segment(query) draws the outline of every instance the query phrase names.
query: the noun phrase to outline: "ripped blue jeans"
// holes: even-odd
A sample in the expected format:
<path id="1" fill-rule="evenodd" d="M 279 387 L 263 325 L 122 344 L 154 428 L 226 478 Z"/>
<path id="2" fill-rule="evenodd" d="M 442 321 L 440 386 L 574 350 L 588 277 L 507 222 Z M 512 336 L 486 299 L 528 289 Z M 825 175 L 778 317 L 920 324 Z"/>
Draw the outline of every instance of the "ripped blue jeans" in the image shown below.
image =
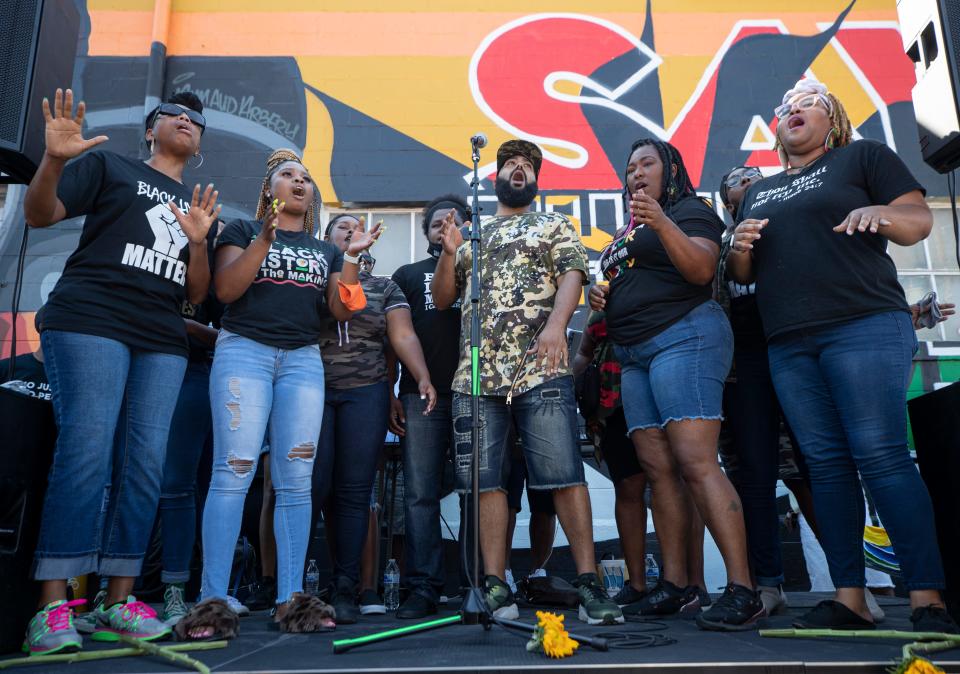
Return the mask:
<path id="1" fill-rule="evenodd" d="M 295 592 L 302 591 L 302 579 L 311 515 L 311 478 L 321 424 L 324 399 L 324 369 L 318 345 L 310 345 L 291 350 L 272 347 L 221 329 L 210 375 L 210 398 L 212 409 L 214 443 L 212 477 L 203 516 L 203 549 L 202 598 L 225 598 L 246 495 L 255 474 L 265 434 L 269 430 L 271 476 L 276 497 L 274 523 L 277 552 L 278 602 L 285 602 Z"/>

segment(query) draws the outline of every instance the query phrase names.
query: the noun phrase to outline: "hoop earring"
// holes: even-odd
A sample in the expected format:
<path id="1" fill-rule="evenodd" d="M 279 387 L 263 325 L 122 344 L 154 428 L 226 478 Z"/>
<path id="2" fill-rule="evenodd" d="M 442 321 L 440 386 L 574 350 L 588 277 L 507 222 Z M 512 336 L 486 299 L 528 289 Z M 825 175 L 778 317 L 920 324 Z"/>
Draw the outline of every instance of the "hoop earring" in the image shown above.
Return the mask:
<path id="1" fill-rule="evenodd" d="M 199 151 L 193 156 L 195 157 L 199 156 L 200 160 L 196 166 L 192 167 L 193 171 L 198 169 L 203 165 L 204 161 L 204 157 Z"/>
<path id="2" fill-rule="evenodd" d="M 838 135 L 837 129 L 832 126 L 825 139 L 824 146 L 824 150 L 827 151 L 835 146 L 833 139 L 835 135 Z"/>

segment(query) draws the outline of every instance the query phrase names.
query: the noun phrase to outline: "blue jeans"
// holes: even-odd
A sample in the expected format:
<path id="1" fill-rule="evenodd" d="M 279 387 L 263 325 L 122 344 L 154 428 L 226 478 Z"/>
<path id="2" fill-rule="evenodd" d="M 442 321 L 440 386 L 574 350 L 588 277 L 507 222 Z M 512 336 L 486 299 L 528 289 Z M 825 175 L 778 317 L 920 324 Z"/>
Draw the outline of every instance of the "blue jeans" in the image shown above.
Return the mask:
<path id="1" fill-rule="evenodd" d="M 440 504 L 444 467 L 452 442 L 452 394 L 438 395 L 436 406 L 428 416 L 422 415 L 427 403 L 416 392 L 401 395 L 406 420 L 403 444 L 405 543 L 406 581 L 410 589 L 437 602 L 444 586 L 444 573 L 440 516 Z"/>
<path id="2" fill-rule="evenodd" d="M 776 391 L 808 466 L 820 534 L 820 538 L 835 587 L 863 587 L 865 583 L 862 539 L 865 514 L 858 478 L 858 471 L 873 498 L 879 515 L 891 539 L 902 570 L 905 586 L 910 590 L 944 588 L 944 574 L 935 536 L 932 506 L 927 490 L 908 452 L 906 427 L 906 396 L 917 339 L 908 314 L 894 310 L 834 325 L 794 331 L 769 341 L 769 361 Z"/>
<path id="3" fill-rule="evenodd" d="M 221 329 L 210 375 L 210 400 L 212 409 L 214 442 L 212 477 L 202 520 L 203 551 L 202 598 L 226 597 L 234 552 L 240 530 L 244 501 L 255 474 L 265 435 L 269 427 L 271 477 L 276 498 L 274 525 L 277 553 L 278 604 L 287 601 L 293 593 L 302 590 L 304 560 L 308 541 L 311 509 L 310 479 L 316 455 L 316 439 L 320 434 L 321 416 L 317 413 L 324 401 L 324 369 L 318 345 L 309 345 L 291 351 L 266 345 Z"/>
<path id="4" fill-rule="evenodd" d="M 506 490 L 506 481 L 511 453 L 512 429 L 514 425 L 521 441 L 528 472 L 528 489 L 553 490 L 586 484 L 579 446 L 579 436 L 572 376 L 564 376 L 545 382 L 513 398 L 512 405 L 507 405 L 505 396 L 480 396 L 480 458 L 480 491 Z M 472 457 L 472 407 L 470 394 L 455 393 L 453 401 L 455 460 L 458 492 L 465 493 L 470 490 Z"/>
<path id="5" fill-rule="evenodd" d="M 157 511 L 167 434 L 187 360 L 184 356 L 134 350 L 120 342 L 106 338 L 64 331 L 46 330 L 41 335 L 46 373 L 52 388 L 54 413 L 59 432 L 50 473 L 35 559 L 34 578 L 38 580 L 58 580 L 98 571 L 103 576 L 138 577 Z M 114 451 L 118 424 L 122 415 L 125 423 L 121 447 Z"/>
<path id="6" fill-rule="evenodd" d="M 721 307 L 714 300 L 708 300 L 692 310 L 683 318 L 651 338 L 634 345 L 615 345 L 614 352 L 622 367 L 621 386 L 623 407 L 629 434 L 638 429 L 663 428 L 671 421 L 694 419 L 720 419 L 722 415 L 722 399 L 724 383 L 731 366 L 733 343 L 732 331 Z"/>
<path id="7" fill-rule="evenodd" d="M 389 409 L 389 386 L 386 381 L 350 389 L 327 389 L 324 403 L 314 408 L 313 413 L 323 410 L 323 422 L 319 437 L 319 460 L 313 475 L 315 501 L 314 523 L 322 506 L 329 536 L 332 529 L 335 554 L 334 576 L 347 578 L 355 584 L 359 581 L 359 562 L 368 529 L 371 495 L 378 462 L 385 441 Z"/>
<path id="8" fill-rule="evenodd" d="M 162 549 L 162 563 L 161 582 L 166 583 L 186 583 L 190 576 L 190 567 L 196 536 L 196 484 L 198 465 L 211 429 L 211 412 L 209 394 L 209 365 L 204 362 L 190 362 L 187 367 L 170 427 L 159 505 Z"/>

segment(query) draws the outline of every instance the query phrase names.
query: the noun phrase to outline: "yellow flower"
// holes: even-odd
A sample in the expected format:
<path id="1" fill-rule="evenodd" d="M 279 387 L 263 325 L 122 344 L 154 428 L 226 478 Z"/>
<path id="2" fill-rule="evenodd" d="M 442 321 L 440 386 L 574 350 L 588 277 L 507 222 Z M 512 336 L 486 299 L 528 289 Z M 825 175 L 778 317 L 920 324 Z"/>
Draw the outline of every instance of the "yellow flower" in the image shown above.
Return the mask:
<path id="1" fill-rule="evenodd" d="M 930 661 L 920 657 L 915 656 L 911 659 L 904 662 L 894 670 L 894 674 L 944 674 L 944 670 L 937 667 Z"/>
<path id="2" fill-rule="evenodd" d="M 550 657 L 560 658 L 572 655 L 579 646 L 578 642 L 570 638 L 563 624 L 564 616 L 537 611 L 538 622 L 537 631 L 535 637 L 539 642 L 545 654 Z"/>

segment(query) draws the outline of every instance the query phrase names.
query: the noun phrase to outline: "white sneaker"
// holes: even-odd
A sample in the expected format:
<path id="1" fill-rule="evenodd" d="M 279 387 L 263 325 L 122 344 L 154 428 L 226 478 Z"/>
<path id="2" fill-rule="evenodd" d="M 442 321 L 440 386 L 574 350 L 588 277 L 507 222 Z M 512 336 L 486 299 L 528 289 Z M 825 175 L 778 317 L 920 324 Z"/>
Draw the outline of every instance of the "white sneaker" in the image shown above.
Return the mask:
<path id="1" fill-rule="evenodd" d="M 244 617 L 250 615 L 250 609 L 239 601 L 238 599 L 232 596 L 226 596 L 226 602 L 230 609 L 234 611 L 239 617 Z"/>
<path id="2" fill-rule="evenodd" d="M 776 586 L 758 586 L 758 591 L 767 616 L 773 616 L 784 612 L 788 606 L 787 598 L 780 584 Z"/>
<path id="3" fill-rule="evenodd" d="M 881 607 L 878 604 L 874 596 L 869 589 L 865 589 L 865 598 L 868 609 L 875 623 L 882 623 L 885 619 L 885 614 Z"/>
<path id="4" fill-rule="evenodd" d="M 517 593 L 517 586 L 511 569 L 506 569 L 505 574 L 505 582 L 510 588 L 513 593 Z"/>
<path id="5" fill-rule="evenodd" d="M 539 568 L 534 570 L 529 574 L 528 578 L 543 577 L 547 577 L 548 575 L 547 571 L 543 568 Z"/>

